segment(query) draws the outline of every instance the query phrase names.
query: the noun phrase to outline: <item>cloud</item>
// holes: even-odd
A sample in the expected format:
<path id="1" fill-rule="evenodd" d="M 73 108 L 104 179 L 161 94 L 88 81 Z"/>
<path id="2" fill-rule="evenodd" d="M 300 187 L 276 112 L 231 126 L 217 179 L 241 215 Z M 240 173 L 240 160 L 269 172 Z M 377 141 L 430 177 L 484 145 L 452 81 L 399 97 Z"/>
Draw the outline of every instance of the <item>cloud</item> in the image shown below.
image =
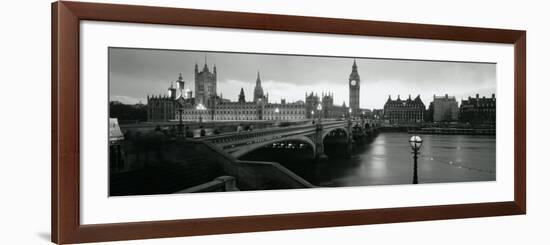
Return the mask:
<path id="1" fill-rule="evenodd" d="M 269 93 L 271 102 L 275 102 L 283 98 L 289 101 L 303 100 L 306 92 L 333 92 L 336 104 L 349 103 L 348 79 L 353 62 L 352 58 L 256 54 L 213 52 L 134 49 L 112 49 L 109 58 L 110 92 L 111 96 L 124 96 L 121 100 L 134 102 L 151 94 L 166 94 L 166 90 L 181 72 L 187 88 L 194 90 L 194 73 L 195 63 L 202 71 L 206 52 L 208 57 L 208 66 L 211 70 L 216 64 L 218 83 L 217 92 L 226 98 L 236 102 L 241 86 L 244 90 L 247 100 L 252 101 L 257 72 L 260 71 L 264 93 Z M 447 94 L 462 97 L 473 96 L 477 93 L 488 96 L 496 91 L 496 64 L 478 63 L 377 59 L 357 58 L 358 71 L 361 77 L 360 107 L 370 109 L 383 107 L 388 95 L 395 97 L 399 94 L 403 97 L 420 95 L 425 104 L 429 103 L 434 94 L 439 95 Z"/>

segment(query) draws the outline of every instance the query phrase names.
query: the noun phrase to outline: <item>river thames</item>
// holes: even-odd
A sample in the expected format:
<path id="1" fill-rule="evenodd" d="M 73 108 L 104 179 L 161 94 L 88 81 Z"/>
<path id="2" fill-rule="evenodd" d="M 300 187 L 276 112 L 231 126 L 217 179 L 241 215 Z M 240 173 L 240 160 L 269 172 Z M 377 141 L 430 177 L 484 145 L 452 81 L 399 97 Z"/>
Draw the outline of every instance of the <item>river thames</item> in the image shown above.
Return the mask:
<path id="1" fill-rule="evenodd" d="M 262 149 L 243 158 L 250 160 L 269 161 L 278 162 L 305 179 L 318 186 L 330 187 L 411 184 L 413 176 L 413 160 L 412 151 L 408 141 L 412 134 L 383 132 L 378 135 L 370 142 L 358 144 L 350 158 L 346 158 L 339 154 L 333 154 L 343 152 L 345 147 L 326 146 L 327 157 L 325 165 L 319 166 L 310 157 L 311 152 L 294 150 L 268 149 Z M 421 135 L 423 142 L 418 159 L 418 169 L 419 183 L 433 183 L 479 181 L 495 181 L 496 159 L 495 136 L 453 135 Z"/>
<path id="2" fill-rule="evenodd" d="M 474 181 L 495 181 L 496 159 L 495 136 L 449 135 L 422 135 L 423 143 L 418 159 L 418 174 L 420 183 L 454 182 Z M 328 167 L 323 170 L 328 178 L 320 183 L 321 186 L 354 186 L 377 185 L 412 184 L 413 160 L 408 140 L 412 135 L 405 133 L 380 133 L 373 141 L 362 146 L 358 146 L 354 155 L 349 159 L 330 159 Z"/>

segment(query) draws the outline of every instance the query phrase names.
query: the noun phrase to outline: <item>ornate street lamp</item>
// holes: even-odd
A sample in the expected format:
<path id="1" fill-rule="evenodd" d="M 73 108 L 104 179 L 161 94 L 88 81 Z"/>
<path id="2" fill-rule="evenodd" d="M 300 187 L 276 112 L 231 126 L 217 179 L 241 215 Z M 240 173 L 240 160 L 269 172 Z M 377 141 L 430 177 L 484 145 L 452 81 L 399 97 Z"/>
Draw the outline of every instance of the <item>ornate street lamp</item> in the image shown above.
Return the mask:
<path id="1" fill-rule="evenodd" d="M 276 115 L 276 121 L 280 120 L 279 119 L 279 112 L 280 112 L 278 107 L 276 107 L 274 111 Z"/>
<path id="2" fill-rule="evenodd" d="M 413 151 L 414 166 L 413 179 L 413 184 L 418 184 L 417 162 L 417 156 L 420 149 L 423 141 L 421 137 L 419 136 L 413 136 L 409 139 L 409 143 Z"/>

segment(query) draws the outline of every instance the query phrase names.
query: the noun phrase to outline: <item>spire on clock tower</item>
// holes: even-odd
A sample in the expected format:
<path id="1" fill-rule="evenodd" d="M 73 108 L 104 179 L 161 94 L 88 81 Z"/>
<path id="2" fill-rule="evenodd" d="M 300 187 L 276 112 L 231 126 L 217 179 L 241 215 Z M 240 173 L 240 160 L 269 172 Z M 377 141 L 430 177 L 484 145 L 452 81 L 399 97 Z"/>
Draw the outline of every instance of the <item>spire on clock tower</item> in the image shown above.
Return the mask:
<path id="1" fill-rule="evenodd" d="M 352 80 L 356 80 L 357 82 L 361 79 L 360 78 L 358 71 L 358 67 L 356 63 L 356 62 L 355 58 L 352 66 L 352 71 L 350 75 L 350 81 Z"/>
<path id="2" fill-rule="evenodd" d="M 254 100 L 252 101 L 256 102 L 264 100 L 265 102 L 265 98 L 263 89 L 261 84 L 260 73 L 258 69 L 256 83 L 254 90 Z"/>

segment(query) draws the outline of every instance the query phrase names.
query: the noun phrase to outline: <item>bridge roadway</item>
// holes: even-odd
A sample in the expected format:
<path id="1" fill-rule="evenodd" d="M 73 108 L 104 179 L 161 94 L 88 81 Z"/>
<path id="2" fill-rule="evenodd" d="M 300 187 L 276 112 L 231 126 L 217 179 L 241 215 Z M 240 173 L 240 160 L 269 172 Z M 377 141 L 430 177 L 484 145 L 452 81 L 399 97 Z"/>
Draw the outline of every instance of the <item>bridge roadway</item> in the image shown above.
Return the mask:
<path id="1" fill-rule="evenodd" d="M 345 131 L 348 139 L 348 143 L 352 143 L 351 126 L 355 124 L 355 121 L 341 120 L 322 120 L 321 125 L 309 123 L 302 125 L 279 127 L 274 127 L 250 131 L 234 132 L 202 137 L 198 140 L 208 141 L 236 158 L 238 158 L 254 150 L 264 146 L 283 141 L 297 141 L 305 143 L 312 147 L 314 157 L 324 154 L 323 144 L 323 140 L 331 131 L 339 129 Z"/>

